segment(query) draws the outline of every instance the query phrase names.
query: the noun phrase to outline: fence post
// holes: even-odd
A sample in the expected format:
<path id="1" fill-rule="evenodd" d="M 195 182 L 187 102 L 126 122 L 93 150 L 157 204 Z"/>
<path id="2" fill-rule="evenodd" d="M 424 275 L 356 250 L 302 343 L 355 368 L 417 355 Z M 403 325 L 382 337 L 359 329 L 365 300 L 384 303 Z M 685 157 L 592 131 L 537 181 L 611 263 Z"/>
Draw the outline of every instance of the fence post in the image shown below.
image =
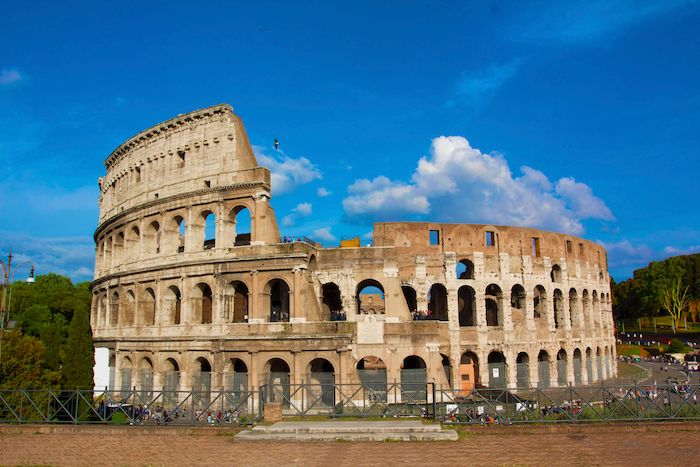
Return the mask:
<path id="1" fill-rule="evenodd" d="M 436 394 L 435 383 L 430 383 L 432 388 L 432 405 L 433 417 L 433 421 L 437 421 L 437 409 Z"/>

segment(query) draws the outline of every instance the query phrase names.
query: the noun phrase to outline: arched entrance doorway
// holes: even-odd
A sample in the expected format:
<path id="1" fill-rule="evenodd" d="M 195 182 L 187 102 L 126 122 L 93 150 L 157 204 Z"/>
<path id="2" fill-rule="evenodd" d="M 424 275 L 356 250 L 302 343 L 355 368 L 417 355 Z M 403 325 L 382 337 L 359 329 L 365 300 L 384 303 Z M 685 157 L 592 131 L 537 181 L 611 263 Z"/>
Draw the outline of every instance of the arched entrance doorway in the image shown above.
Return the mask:
<path id="1" fill-rule="evenodd" d="M 361 383 L 366 391 L 367 397 L 371 402 L 386 402 L 387 398 L 387 372 L 385 364 L 380 357 L 370 356 L 366 356 L 358 361 L 357 366 L 357 370 Z"/>
<path id="2" fill-rule="evenodd" d="M 309 396 L 307 400 L 311 403 L 307 408 L 316 405 L 320 402 L 321 405 L 328 406 L 334 405 L 335 397 L 335 390 L 334 367 L 328 360 L 321 358 L 316 358 L 310 362 L 308 366 L 307 381 L 309 385 L 308 392 Z"/>
<path id="3" fill-rule="evenodd" d="M 507 383 L 506 368 L 506 360 L 504 354 L 498 351 L 493 351 L 488 356 L 489 380 L 489 388 L 504 389 Z"/>
<path id="4" fill-rule="evenodd" d="M 404 358 L 401 368 L 401 389 L 402 395 L 410 401 L 421 401 L 426 399 L 427 368 L 423 359 L 417 356 L 414 355 Z"/>
<path id="5" fill-rule="evenodd" d="M 463 396 L 466 396 L 470 394 L 476 386 L 478 382 L 478 357 L 472 352 L 465 352 L 461 357 L 460 361 L 459 374 L 460 381 L 459 382 L 459 388 Z"/>

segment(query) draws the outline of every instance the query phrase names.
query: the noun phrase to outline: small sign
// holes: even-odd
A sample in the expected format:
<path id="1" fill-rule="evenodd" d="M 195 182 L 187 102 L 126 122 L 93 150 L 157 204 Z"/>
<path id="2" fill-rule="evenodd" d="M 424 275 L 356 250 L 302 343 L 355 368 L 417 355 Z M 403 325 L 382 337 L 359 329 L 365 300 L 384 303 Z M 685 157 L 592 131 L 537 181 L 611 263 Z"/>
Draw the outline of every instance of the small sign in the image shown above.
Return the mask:
<path id="1" fill-rule="evenodd" d="M 493 368 L 492 371 L 492 377 L 494 378 L 498 378 L 500 375 L 500 369 L 498 368 Z"/>

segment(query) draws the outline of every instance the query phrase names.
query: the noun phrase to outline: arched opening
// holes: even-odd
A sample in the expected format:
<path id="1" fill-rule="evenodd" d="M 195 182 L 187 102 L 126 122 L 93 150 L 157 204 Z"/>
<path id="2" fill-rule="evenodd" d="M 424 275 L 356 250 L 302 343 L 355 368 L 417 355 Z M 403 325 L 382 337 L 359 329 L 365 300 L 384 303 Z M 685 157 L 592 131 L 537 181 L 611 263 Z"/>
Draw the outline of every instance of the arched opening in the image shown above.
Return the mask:
<path id="1" fill-rule="evenodd" d="M 279 358 L 273 358 L 267 362 L 265 367 L 267 374 L 267 381 L 270 387 L 270 401 L 275 402 L 281 402 L 284 407 L 289 407 L 290 401 L 290 370 L 288 364 L 283 360 Z"/>
<path id="2" fill-rule="evenodd" d="M 546 292 L 544 288 L 540 284 L 534 288 L 533 293 L 533 315 L 534 319 L 538 319 L 545 316 L 546 312 Z"/>
<path id="3" fill-rule="evenodd" d="M 550 274 L 550 277 L 553 283 L 561 283 L 562 281 L 562 271 L 559 265 L 555 264 L 552 267 Z"/>
<path id="4" fill-rule="evenodd" d="M 468 396 L 476 386 L 478 383 L 479 370 L 478 369 L 478 358 L 474 352 L 465 352 L 460 359 L 459 373 L 460 377 L 459 387 L 462 396 Z"/>
<path id="5" fill-rule="evenodd" d="M 194 401 L 196 407 L 208 407 L 211 395 L 211 376 L 212 368 L 208 360 L 202 356 L 196 359 L 194 366 L 193 383 L 192 388 Z"/>
<path id="6" fill-rule="evenodd" d="M 486 288 L 485 295 L 486 320 L 487 326 L 502 326 L 502 292 L 499 286 L 495 284 L 491 284 Z"/>
<path id="7" fill-rule="evenodd" d="M 247 285 L 240 281 L 233 281 L 228 286 L 225 298 L 226 302 L 227 320 L 234 323 L 244 323 L 248 322 L 249 314 L 248 305 L 249 307 L 249 293 Z"/>
<path id="8" fill-rule="evenodd" d="M 548 354 L 545 350 L 541 350 L 538 355 L 538 388 L 549 388 L 551 383 L 550 380 L 550 359 Z"/>
<path id="9" fill-rule="evenodd" d="M 447 380 L 448 386 L 452 387 L 452 367 L 450 359 L 447 355 L 441 354 L 442 360 L 442 366 Z"/>
<path id="10" fill-rule="evenodd" d="M 588 347 L 585 354 L 586 356 L 586 363 L 587 381 L 589 384 L 595 381 L 595 375 L 593 371 L 593 361 L 592 348 Z"/>
<path id="11" fill-rule="evenodd" d="M 557 354 L 557 379 L 558 385 L 562 386 L 566 386 L 568 381 L 567 370 L 567 360 L 568 360 L 566 351 L 564 349 L 560 349 L 560 350 Z"/>
<path id="12" fill-rule="evenodd" d="M 111 326 L 117 326 L 119 321 L 119 310 L 120 306 L 119 295 L 117 291 L 114 291 L 110 297 L 110 322 Z"/>
<path id="13" fill-rule="evenodd" d="M 202 324 L 212 324 L 212 314 L 213 296 L 212 291 L 209 285 L 205 283 L 198 283 L 193 290 L 192 304 L 193 303 L 194 322 L 198 322 Z"/>
<path id="14" fill-rule="evenodd" d="M 557 328 L 565 328 L 565 319 L 563 307 L 563 294 L 560 289 L 555 289 L 553 295 L 553 306 L 555 326 Z"/>
<path id="15" fill-rule="evenodd" d="M 526 294 L 525 290 L 521 284 L 515 284 L 511 289 L 511 311 L 512 321 L 515 323 L 523 323 L 525 319 L 526 299 Z"/>
<path id="16" fill-rule="evenodd" d="M 384 287 L 377 281 L 370 278 L 359 283 L 356 289 L 357 305 L 357 314 L 384 314 L 385 310 L 385 302 Z"/>
<path id="17" fill-rule="evenodd" d="M 386 402 L 387 398 L 387 371 L 386 366 L 381 358 L 374 356 L 366 356 L 359 360 L 357 364 L 357 370 L 359 378 L 367 393 L 367 396 L 371 402 Z"/>
<path id="18" fill-rule="evenodd" d="M 507 381 L 507 377 L 506 372 L 507 368 L 506 363 L 506 359 L 502 352 L 498 351 L 493 351 L 488 356 L 489 378 L 489 387 L 492 388 L 502 389 L 506 387 Z"/>
<path id="19" fill-rule="evenodd" d="M 126 400 L 130 397 L 132 384 L 132 361 L 127 357 L 123 357 L 120 371 L 121 381 L 121 396 L 122 400 Z"/>
<path id="20" fill-rule="evenodd" d="M 203 250 L 212 249 L 216 247 L 216 216 L 213 212 L 209 211 L 204 211 L 201 215 L 204 228 Z"/>
<path id="21" fill-rule="evenodd" d="M 466 259 L 462 259 L 457 263 L 456 268 L 456 277 L 462 280 L 467 279 L 474 279 L 474 267 L 472 261 Z"/>
<path id="22" fill-rule="evenodd" d="M 279 279 L 273 279 L 266 284 L 265 291 L 269 298 L 269 322 L 289 322 L 290 318 L 290 291 L 286 281 Z"/>
<path id="23" fill-rule="evenodd" d="M 123 232 L 119 232 L 114 238 L 114 245 L 113 262 L 112 266 L 116 266 L 121 265 L 124 261 L 124 250 L 125 238 Z"/>
<path id="24" fill-rule="evenodd" d="M 582 323 L 581 314 L 578 298 L 577 292 L 575 288 L 571 288 L 569 292 L 569 302 L 570 318 L 571 326 L 577 328 L 581 327 Z"/>
<path id="25" fill-rule="evenodd" d="M 108 370 L 109 370 L 108 388 L 112 391 L 116 391 L 115 379 L 116 377 L 116 358 L 115 354 L 113 350 L 109 350 Z"/>
<path id="26" fill-rule="evenodd" d="M 475 292 L 473 288 L 468 286 L 461 286 L 458 291 L 458 306 L 459 326 L 476 326 L 476 307 Z"/>
<path id="27" fill-rule="evenodd" d="M 606 378 L 612 378 L 611 365 L 611 353 L 609 349 L 610 348 L 606 346 L 604 350 L 605 366 L 605 370 Z"/>
<path id="28" fill-rule="evenodd" d="M 592 311 L 594 324 L 594 328 L 600 328 L 600 306 L 597 291 L 594 290 L 592 293 Z"/>
<path id="29" fill-rule="evenodd" d="M 446 321 L 448 320 L 447 295 L 447 291 L 444 285 L 440 284 L 433 284 L 430 289 L 428 297 L 428 318 L 433 320 Z"/>
<path id="30" fill-rule="evenodd" d="M 140 231 L 137 226 L 133 226 L 127 231 L 126 244 L 127 255 L 130 261 L 134 261 L 138 260 L 140 255 Z"/>
<path id="31" fill-rule="evenodd" d="M 252 230 L 251 215 L 249 210 L 241 205 L 231 210 L 229 216 L 233 225 L 233 234 L 234 246 L 243 246 L 251 244 L 252 236 Z"/>
<path id="32" fill-rule="evenodd" d="M 127 290 L 126 295 L 126 300 L 123 307 L 123 320 L 121 317 L 119 321 L 122 325 L 131 326 L 134 324 L 134 318 L 136 305 L 136 301 L 134 293 L 132 290 Z"/>
<path id="33" fill-rule="evenodd" d="M 322 315 L 324 319 L 332 321 L 346 321 L 346 316 L 343 307 L 340 289 L 337 284 L 331 282 L 322 285 Z"/>
<path id="34" fill-rule="evenodd" d="M 405 402 L 426 400 L 427 368 L 423 359 L 417 356 L 413 355 L 404 358 L 401 368 L 401 387 L 402 397 L 407 397 Z"/>
<path id="35" fill-rule="evenodd" d="M 334 368 L 331 362 L 322 358 L 316 358 L 310 362 L 307 369 L 309 389 L 309 407 L 313 407 L 316 403 L 320 402 L 322 406 L 329 406 L 335 404 L 335 389 Z"/>
<path id="36" fill-rule="evenodd" d="M 141 360 L 139 367 L 140 392 L 140 396 L 142 400 L 146 401 L 150 401 L 153 396 L 153 366 L 151 360 L 146 357 Z"/>
<path id="37" fill-rule="evenodd" d="M 229 393 L 233 400 L 236 401 L 246 400 L 248 396 L 248 372 L 247 365 L 241 359 L 235 358 L 230 360 L 226 370 L 225 381 L 226 392 Z"/>
<path id="38" fill-rule="evenodd" d="M 402 290 L 405 301 L 408 309 L 412 316 L 413 320 L 416 320 L 424 318 L 417 310 L 417 294 L 415 290 L 412 286 L 406 285 L 402 285 Z"/>
<path id="39" fill-rule="evenodd" d="M 526 352 L 522 352 L 517 355 L 516 362 L 516 372 L 517 388 L 527 388 L 530 386 L 529 363 L 529 356 Z"/>
<path id="40" fill-rule="evenodd" d="M 180 369 L 178 364 L 173 358 L 169 358 L 164 362 L 163 369 L 163 391 L 164 405 L 170 406 L 177 404 L 180 378 Z"/>
<path id="41" fill-rule="evenodd" d="M 105 241 L 104 244 L 103 267 L 108 269 L 112 267 L 114 263 L 113 262 L 113 251 L 112 247 L 113 243 L 113 237 L 109 236 Z"/>
<path id="42" fill-rule="evenodd" d="M 576 348 L 574 351 L 573 358 L 574 380 L 575 385 L 580 385 L 583 383 L 582 374 L 582 355 L 580 349 Z"/>
<path id="43" fill-rule="evenodd" d="M 179 288 L 173 285 L 168 288 L 164 298 L 164 303 L 166 319 L 167 324 L 181 324 L 181 294 Z"/>
<path id="44" fill-rule="evenodd" d="M 144 252 L 149 255 L 152 255 L 160 253 L 161 234 L 160 230 L 160 226 L 157 221 L 153 221 L 145 228 L 144 239 Z"/>
<path id="45" fill-rule="evenodd" d="M 182 253 L 185 251 L 186 222 L 182 216 L 176 215 L 167 222 L 165 224 L 165 240 L 164 251 L 169 254 Z"/>
<path id="46" fill-rule="evenodd" d="M 141 304 L 142 314 L 142 324 L 147 326 L 151 326 L 155 324 L 155 309 L 156 303 L 154 290 L 151 288 L 147 288 L 144 290 L 143 299 Z"/>

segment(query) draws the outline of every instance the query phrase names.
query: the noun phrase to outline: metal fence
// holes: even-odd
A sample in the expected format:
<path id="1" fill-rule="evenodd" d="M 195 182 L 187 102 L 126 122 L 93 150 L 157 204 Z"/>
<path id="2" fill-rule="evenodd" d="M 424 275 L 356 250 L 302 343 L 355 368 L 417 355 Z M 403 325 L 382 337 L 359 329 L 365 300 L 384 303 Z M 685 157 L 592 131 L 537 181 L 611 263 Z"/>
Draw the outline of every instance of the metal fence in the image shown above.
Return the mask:
<path id="1" fill-rule="evenodd" d="M 0 390 L 0 423 L 51 423 L 78 424 L 82 423 L 148 425 L 192 425 L 225 426 L 255 423 L 262 420 L 265 404 L 280 403 L 284 417 L 377 418 L 423 417 L 449 424 L 497 424 L 610 422 L 623 421 L 700 420 L 700 407 L 696 404 L 700 395 L 700 386 L 683 384 L 602 386 L 572 386 L 561 388 L 475 389 L 467 392 L 436 386 L 432 383 L 404 382 L 385 383 L 380 377 L 373 378 L 366 384 L 337 384 L 312 378 L 313 383 L 293 384 L 275 374 L 263 384 L 251 390 L 241 383 L 226 391 L 181 391 L 144 389 L 91 391 L 87 390 Z"/>

